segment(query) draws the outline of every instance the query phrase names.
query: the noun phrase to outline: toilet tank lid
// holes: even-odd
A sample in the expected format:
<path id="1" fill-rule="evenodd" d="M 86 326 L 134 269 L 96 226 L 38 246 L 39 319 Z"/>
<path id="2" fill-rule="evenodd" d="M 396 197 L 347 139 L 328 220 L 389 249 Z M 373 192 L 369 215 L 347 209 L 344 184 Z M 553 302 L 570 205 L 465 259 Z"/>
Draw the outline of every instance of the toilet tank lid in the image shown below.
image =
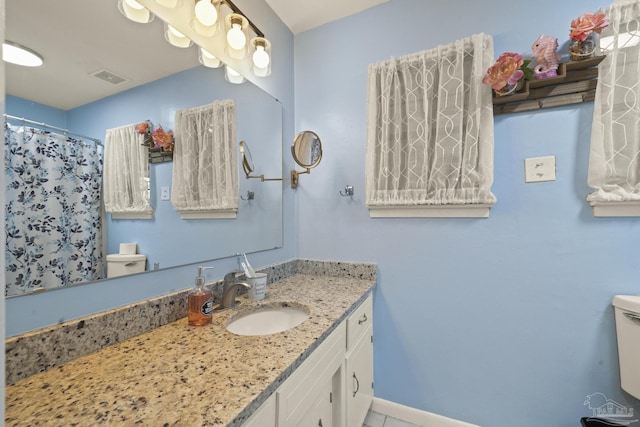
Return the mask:
<path id="1" fill-rule="evenodd" d="M 128 262 L 141 261 L 146 260 L 146 256 L 142 254 L 107 254 L 107 262 Z"/>
<path id="2" fill-rule="evenodd" d="M 640 295 L 616 295 L 613 299 L 613 305 L 618 308 L 636 313 L 640 313 Z"/>

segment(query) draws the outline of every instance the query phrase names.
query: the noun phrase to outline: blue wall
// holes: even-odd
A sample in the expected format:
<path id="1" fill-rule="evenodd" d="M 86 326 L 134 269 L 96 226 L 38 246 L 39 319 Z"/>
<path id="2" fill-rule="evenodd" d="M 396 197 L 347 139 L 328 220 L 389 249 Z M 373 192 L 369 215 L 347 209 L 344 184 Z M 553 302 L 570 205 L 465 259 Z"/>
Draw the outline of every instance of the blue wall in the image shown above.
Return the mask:
<path id="1" fill-rule="evenodd" d="M 543 33 L 557 36 L 565 53 L 571 19 L 605 5 L 599 1 L 571 0 L 564 2 L 544 0 L 529 5 L 499 0 L 481 1 L 392 0 L 383 5 L 295 36 L 296 129 L 312 128 L 322 137 L 324 156 L 321 164 L 302 180 L 296 191 L 298 257 L 377 262 L 380 277 L 374 296 L 375 393 L 378 397 L 480 425 L 495 427 L 579 426 L 579 417 L 592 415 L 584 403 L 588 395 L 597 392 L 640 412 L 640 402 L 620 390 L 612 299 L 614 295 L 640 293 L 640 268 L 635 251 L 640 233 L 640 218 L 593 218 L 587 202 L 587 172 L 592 103 L 495 117 L 495 178 L 492 190 L 498 199 L 489 219 L 371 219 L 364 203 L 367 65 L 393 57 L 427 49 L 481 32 L 493 35 L 496 55 L 508 50 L 530 55 L 532 43 Z M 549 155 L 557 157 L 557 181 L 524 184 L 524 158 Z M 337 195 L 346 184 L 355 185 L 354 199 Z"/>
<path id="2" fill-rule="evenodd" d="M 7 114 L 17 117 L 29 119 L 39 122 L 43 122 L 63 129 L 68 129 L 67 118 L 67 112 L 62 110 L 10 95 L 5 96 Z M 23 124 L 18 120 L 10 120 L 9 123 L 16 125 Z"/>

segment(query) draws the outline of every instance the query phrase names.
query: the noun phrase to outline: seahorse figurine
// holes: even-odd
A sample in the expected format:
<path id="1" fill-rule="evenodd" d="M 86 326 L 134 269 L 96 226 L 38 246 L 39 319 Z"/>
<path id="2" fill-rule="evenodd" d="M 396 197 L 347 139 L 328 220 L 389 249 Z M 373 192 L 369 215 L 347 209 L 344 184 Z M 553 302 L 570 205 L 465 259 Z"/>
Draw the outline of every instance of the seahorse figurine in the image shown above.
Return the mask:
<path id="1" fill-rule="evenodd" d="M 556 52 L 558 48 L 558 39 L 552 36 L 542 35 L 532 45 L 533 56 L 538 63 L 534 69 L 535 79 L 541 79 L 557 76 L 557 69 L 561 56 Z"/>

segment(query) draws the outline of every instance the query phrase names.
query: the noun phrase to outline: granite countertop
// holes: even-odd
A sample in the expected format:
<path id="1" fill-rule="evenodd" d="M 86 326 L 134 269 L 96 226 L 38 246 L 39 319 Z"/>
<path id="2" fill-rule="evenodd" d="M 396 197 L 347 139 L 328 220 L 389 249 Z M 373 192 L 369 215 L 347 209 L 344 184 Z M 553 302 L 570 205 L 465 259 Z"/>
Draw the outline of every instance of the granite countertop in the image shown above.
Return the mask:
<path id="1" fill-rule="evenodd" d="M 267 299 L 258 302 L 250 301 L 244 296 L 238 297 L 241 304 L 237 309 L 214 313 L 212 324 L 202 327 L 189 327 L 186 317 L 47 371 L 26 378 L 6 387 L 5 420 L 7 426 L 106 425 L 225 426 L 240 426 L 317 346 L 370 292 L 376 280 L 297 274 L 267 286 Z M 255 337 L 234 335 L 225 330 L 225 323 L 230 316 L 245 308 L 277 301 L 301 303 L 310 309 L 310 318 L 297 327 L 281 333 Z"/>

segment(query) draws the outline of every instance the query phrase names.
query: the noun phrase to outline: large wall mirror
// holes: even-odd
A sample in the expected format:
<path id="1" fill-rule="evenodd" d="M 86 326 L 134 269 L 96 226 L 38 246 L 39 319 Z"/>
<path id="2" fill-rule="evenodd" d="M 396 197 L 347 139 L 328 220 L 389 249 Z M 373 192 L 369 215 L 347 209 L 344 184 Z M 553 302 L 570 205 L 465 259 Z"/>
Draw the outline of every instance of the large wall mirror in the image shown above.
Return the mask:
<path id="1" fill-rule="evenodd" d="M 6 114 L 48 124 L 103 140 L 107 129 L 148 120 L 172 130 L 176 110 L 208 104 L 216 100 L 235 99 L 237 107 L 237 138 L 248 142 L 261 171 L 270 176 L 282 176 L 282 106 L 277 100 L 249 82 L 237 86 L 227 82 L 222 69 L 207 68 L 199 64 L 197 47 L 182 49 L 170 45 L 163 39 L 163 23 L 158 18 L 145 26 L 128 21 L 118 12 L 117 1 L 66 0 L 62 3 L 43 0 L 12 0 L 6 2 L 6 39 L 33 49 L 44 57 L 44 67 L 27 68 L 6 64 Z M 103 235 L 107 239 L 103 255 L 118 253 L 120 243 L 137 243 L 138 252 L 147 256 L 147 270 L 161 269 L 231 256 L 239 252 L 251 252 L 282 247 L 282 182 L 261 183 L 240 178 L 240 196 L 254 192 L 253 200 L 241 199 L 237 219 L 182 220 L 169 201 L 161 198 L 162 189 L 171 188 L 172 162 L 150 164 L 150 190 L 154 215 L 152 220 L 114 220 L 105 214 Z M 9 120 L 9 124 L 20 126 L 20 121 Z M 56 287 L 43 282 L 44 289 Z"/>

